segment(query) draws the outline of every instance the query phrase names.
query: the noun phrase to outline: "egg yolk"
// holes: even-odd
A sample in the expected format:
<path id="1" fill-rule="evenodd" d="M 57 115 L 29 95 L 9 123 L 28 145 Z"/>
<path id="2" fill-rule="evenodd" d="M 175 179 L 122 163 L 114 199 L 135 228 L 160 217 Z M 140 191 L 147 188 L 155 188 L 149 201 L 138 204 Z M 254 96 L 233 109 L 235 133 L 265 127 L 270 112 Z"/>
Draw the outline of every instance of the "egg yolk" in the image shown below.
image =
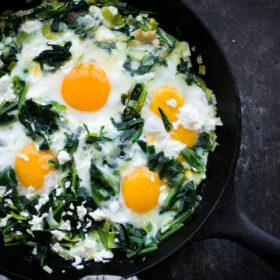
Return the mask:
<path id="1" fill-rule="evenodd" d="M 179 125 L 177 129 L 172 131 L 171 134 L 173 139 L 177 140 L 184 144 L 189 148 L 193 146 L 196 143 L 197 139 L 197 134 L 195 131 L 184 128 L 182 125 Z"/>
<path id="2" fill-rule="evenodd" d="M 185 102 L 182 94 L 175 88 L 167 85 L 163 85 L 156 90 L 154 97 L 150 105 L 150 110 L 158 116 L 161 117 L 158 107 L 162 109 L 165 114 L 170 122 L 174 122 L 178 119 L 176 115 L 179 114 L 179 108 L 183 106 Z M 177 140 L 187 145 L 187 147 L 192 147 L 196 143 L 197 139 L 197 133 L 192 130 L 186 129 L 180 124 L 176 130 L 172 130 L 171 134 L 173 139 Z"/>
<path id="3" fill-rule="evenodd" d="M 161 117 L 158 107 L 160 107 L 163 111 L 167 117 L 170 122 L 173 122 L 177 120 L 176 114 L 180 113 L 179 112 L 179 108 L 183 106 L 184 102 L 184 98 L 180 92 L 175 88 L 167 85 L 163 85 L 156 90 L 154 97 L 150 105 L 150 110 L 158 116 Z M 173 100 L 172 99 L 176 101 L 176 106 L 171 106 L 166 103 L 171 100 Z"/>
<path id="4" fill-rule="evenodd" d="M 52 159 L 55 160 L 55 158 L 51 151 L 47 151 L 37 150 L 34 144 L 29 144 L 22 149 L 19 153 L 16 158 L 15 164 L 15 168 L 16 174 L 20 182 L 23 187 L 27 188 L 31 186 L 38 190 L 42 188 L 44 184 L 44 179 L 46 175 L 55 169 L 49 166 L 48 161 Z"/>
<path id="5" fill-rule="evenodd" d="M 96 111 L 102 108 L 105 104 L 109 96 L 110 90 L 110 84 L 105 72 L 102 68 L 95 64 L 83 64 L 79 67 L 74 67 L 70 73 L 64 77 L 61 91 L 64 99 L 67 104 L 76 109 L 83 111 Z"/>
<path id="6" fill-rule="evenodd" d="M 145 167 L 140 168 L 136 169 L 131 173 L 124 178 L 122 185 L 122 193 L 126 206 L 132 210 L 138 213 L 143 213 L 147 212 L 151 210 L 158 204 L 158 200 L 160 192 L 160 180 L 158 174 L 149 170 L 149 169 Z"/>

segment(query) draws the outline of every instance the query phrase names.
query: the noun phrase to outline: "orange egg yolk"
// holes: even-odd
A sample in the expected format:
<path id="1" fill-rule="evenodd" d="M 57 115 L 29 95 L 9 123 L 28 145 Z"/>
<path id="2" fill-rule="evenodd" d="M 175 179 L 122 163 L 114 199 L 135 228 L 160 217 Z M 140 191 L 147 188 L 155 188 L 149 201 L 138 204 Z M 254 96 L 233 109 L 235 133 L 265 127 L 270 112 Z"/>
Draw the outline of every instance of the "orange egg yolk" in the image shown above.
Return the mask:
<path id="1" fill-rule="evenodd" d="M 184 128 L 182 125 L 179 125 L 177 129 L 172 131 L 171 134 L 173 139 L 177 140 L 184 144 L 189 148 L 193 146 L 196 143 L 198 135 L 197 134 L 195 131 Z"/>
<path id="2" fill-rule="evenodd" d="M 150 105 L 150 110 L 156 114 L 157 116 L 161 117 L 158 107 L 160 107 L 163 111 L 167 117 L 170 122 L 173 122 L 177 120 L 176 114 L 180 113 L 179 112 L 179 108 L 183 106 L 184 102 L 184 98 L 180 92 L 175 88 L 167 85 L 163 85 L 157 89 Z M 177 103 L 175 107 L 170 106 L 165 102 L 172 99 L 174 99 Z"/>
<path id="3" fill-rule="evenodd" d="M 162 109 L 165 114 L 170 122 L 176 122 L 178 118 L 176 115 L 179 114 L 179 108 L 183 106 L 185 102 L 183 96 L 178 89 L 167 85 L 163 85 L 156 90 L 154 97 L 150 105 L 150 110 L 158 116 L 161 117 L 158 107 Z M 186 129 L 180 124 L 176 130 L 172 130 L 171 134 L 173 139 L 177 140 L 187 145 L 187 147 L 191 147 L 195 144 L 197 140 L 197 136 L 198 136 L 196 132 L 192 130 Z M 171 106 L 166 102 L 172 99 L 176 101 L 176 106 Z"/>
<path id="4" fill-rule="evenodd" d="M 16 174 L 20 182 L 23 187 L 27 188 L 31 186 L 37 190 L 42 188 L 44 184 L 44 180 L 46 175 L 50 172 L 54 170 L 54 168 L 50 167 L 48 163 L 49 160 L 55 160 L 55 158 L 51 151 L 45 151 L 37 150 L 34 144 L 29 144 L 22 149 L 19 153 L 16 158 L 15 164 L 15 168 Z"/>
<path id="5" fill-rule="evenodd" d="M 61 92 L 62 90 L 62 95 L 66 103 L 72 107 L 78 110 L 85 111 L 96 111 L 102 108 L 105 104 L 109 96 L 110 90 L 110 84 L 105 72 L 102 68 L 95 64 L 83 64 L 79 67 L 74 67 L 70 73 L 64 77 Z"/>
<path id="6" fill-rule="evenodd" d="M 122 185 L 122 193 L 126 206 L 132 210 L 138 213 L 144 213 L 149 211 L 153 209 L 158 204 L 158 200 L 160 192 L 160 179 L 157 173 L 151 171 L 145 167 L 140 168 L 136 169 L 131 173 L 124 178 Z"/>

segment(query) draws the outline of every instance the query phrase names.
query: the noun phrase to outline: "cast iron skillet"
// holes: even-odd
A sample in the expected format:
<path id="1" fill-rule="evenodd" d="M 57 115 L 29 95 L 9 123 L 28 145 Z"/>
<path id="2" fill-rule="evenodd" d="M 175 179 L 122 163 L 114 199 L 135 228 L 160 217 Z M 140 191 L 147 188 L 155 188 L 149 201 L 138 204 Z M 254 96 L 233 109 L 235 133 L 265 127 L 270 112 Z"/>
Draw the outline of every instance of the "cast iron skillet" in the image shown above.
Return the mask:
<path id="1" fill-rule="evenodd" d="M 118 254 L 112 262 L 104 264 L 88 262 L 83 270 L 76 270 L 67 262 L 53 254 L 49 254 L 47 264 L 55 270 L 51 276 L 42 270 L 36 261 L 32 259 L 25 247 L 6 248 L 1 245 L 0 252 L 0 272 L 14 279 L 78 279 L 86 275 L 99 274 L 109 274 L 127 276 L 133 275 L 147 269 L 163 260 L 188 241 L 211 237 L 227 238 L 237 242 L 261 257 L 276 267 L 280 262 L 280 242 L 276 239 L 255 226 L 239 209 L 236 203 L 234 191 L 232 185 L 234 171 L 237 161 L 240 144 L 241 130 L 241 117 L 240 102 L 231 73 L 225 58 L 216 41 L 206 28 L 190 10 L 186 0 L 137 0 L 130 0 L 131 4 L 142 9 L 158 12 L 156 17 L 164 28 L 179 38 L 187 40 L 191 46 L 195 45 L 202 56 L 207 66 L 207 72 L 206 81 L 209 88 L 213 89 L 216 95 L 218 104 L 218 114 L 225 125 L 217 130 L 218 139 L 220 144 L 214 153 L 210 155 L 208 166 L 207 178 L 201 186 L 202 201 L 191 220 L 179 231 L 161 244 L 159 250 L 144 261 L 139 260 L 133 263 Z M 194 235 L 202 225 L 216 206 L 225 188 L 227 195 L 223 197 L 224 210 L 213 216 L 200 234 Z M 12 0 L 1 3 L 1 11 L 9 8 L 15 10 L 30 7 L 21 1 Z M 66 272 L 62 273 L 63 268 Z"/>

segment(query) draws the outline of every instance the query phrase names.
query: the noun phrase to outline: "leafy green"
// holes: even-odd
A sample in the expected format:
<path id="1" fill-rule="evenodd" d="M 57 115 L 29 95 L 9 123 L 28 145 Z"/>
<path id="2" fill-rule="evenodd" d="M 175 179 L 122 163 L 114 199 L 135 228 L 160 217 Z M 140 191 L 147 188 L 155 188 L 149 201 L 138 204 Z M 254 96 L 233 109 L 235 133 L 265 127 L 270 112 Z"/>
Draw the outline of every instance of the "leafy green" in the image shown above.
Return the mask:
<path id="1" fill-rule="evenodd" d="M 209 134 L 204 132 L 200 134 L 196 144 L 192 147 L 195 148 L 202 148 L 207 151 L 214 151 L 214 150 L 217 145 L 216 139 L 217 137 L 215 133 L 213 133 Z"/>
<path id="2" fill-rule="evenodd" d="M 102 171 L 98 168 L 94 162 L 94 160 L 91 161 L 90 174 L 90 178 L 92 186 L 92 191 L 93 197 L 96 203 L 99 204 L 101 200 L 106 200 L 108 199 L 110 195 L 115 195 L 116 193 L 115 187 L 108 179 Z"/>
<path id="3" fill-rule="evenodd" d="M 190 86 L 193 84 L 200 84 L 197 81 L 196 76 L 191 72 L 191 68 L 190 63 L 189 61 L 184 61 L 182 58 L 180 62 L 177 66 L 177 69 L 178 73 L 184 74 L 185 76 L 186 83 Z"/>
<path id="4" fill-rule="evenodd" d="M 100 129 L 100 132 L 98 136 L 96 133 L 91 133 L 88 128 L 84 123 L 83 125 L 87 133 L 86 138 L 86 143 L 89 144 L 100 142 L 108 141 L 112 141 L 113 139 L 109 137 L 105 136 L 103 131 L 105 127 L 103 125 Z"/>
<path id="5" fill-rule="evenodd" d="M 18 183 L 16 177 L 15 170 L 10 167 L 8 167 L 1 171 L 0 176 L 0 185 L 2 186 L 6 186 L 7 188 L 8 189 L 5 191 L 11 190 L 12 192 L 12 194 L 15 198 L 17 195 L 17 187 Z"/>
<path id="6" fill-rule="evenodd" d="M 165 128 L 167 132 L 170 132 L 172 130 L 173 126 L 172 124 L 168 119 L 163 110 L 159 107 L 158 108 L 158 109 L 161 115 L 164 125 Z"/>
<path id="7" fill-rule="evenodd" d="M 178 43 L 178 40 L 174 38 L 174 37 L 163 30 L 164 29 L 159 28 L 157 32 L 160 37 L 160 41 L 161 45 L 167 44 L 171 49 L 175 48 Z"/>
<path id="8" fill-rule="evenodd" d="M 182 155 L 187 162 L 191 169 L 196 172 L 200 173 L 205 172 L 205 164 L 201 156 L 199 156 L 195 150 L 191 148 L 187 148 L 181 151 Z"/>
<path id="9" fill-rule="evenodd" d="M 77 133 L 73 133 L 70 135 L 65 132 L 64 134 L 66 135 L 66 140 L 64 148 L 68 153 L 74 154 L 76 152 L 79 142 L 79 138 L 81 131 L 81 129 L 79 129 L 75 132 Z"/>
<path id="10" fill-rule="evenodd" d="M 154 66 L 158 61 L 158 57 L 154 56 L 155 55 L 150 55 L 150 56 L 146 58 L 146 60 L 140 62 L 138 67 L 137 68 L 137 69 L 132 68 L 132 59 L 128 56 L 126 60 L 123 65 L 123 67 L 127 72 L 131 74 L 131 76 L 139 75 L 143 75 L 151 71 Z"/>
<path id="11" fill-rule="evenodd" d="M 54 1 L 53 5 L 47 1 L 43 3 L 44 4 L 33 9 L 31 13 L 26 17 L 30 18 L 35 17 L 41 20 L 44 20 L 56 18 L 67 23 L 71 23 L 70 22 L 75 20 L 76 16 L 82 13 L 83 14 L 87 12 L 89 7 L 86 1 L 84 0 L 77 1 L 73 0 L 68 0 L 70 1 L 64 1 L 64 3 L 61 1 L 58 6 Z"/>
<path id="12" fill-rule="evenodd" d="M 119 250 L 125 253 L 126 253 L 127 258 L 137 257 L 135 256 L 140 255 L 141 255 L 153 252 L 153 251 L 157 250 L 158 240 L 154 239 L 148 240 L 147 237 L 147 232 L 142 229 L 139 229 L 130 224 L 128 224 L 124 225 L 120 224 L 115 225 L 118 227 L 118 232 L 117 237 L 119 241 L 116 245 Z"/>
<path id="13" fill-rule="evenodd" d="M 42 137 L 48 147 L 48 139 L 51 134 L 58 129 L 58 125 L 59 115 L 56 110 L 53 110 L 53 104 L 44 105 L 38 104 L 31 100 L 26 100 L 23 104 L 18 116 L 19 120 L 26 129 L 26 134 L 35 140 L 39 137 Z"/>
<path id="14" fill-rule="evenodd" d="M 49 44 L 52 48 L 44 51 L 34 58 L 33 60 L 40 63 L 42 69 L 44 69 L 44 65 L 48 65 L 49 67 L 53 67 L 51 71 L 55 71 L 59 69 L 60 66 L 64 65 L 65 62 L 69 60 L 71 56 L 71 52 L 69 50 L 71 46 L 71 42 L 69 41 L 67 42 L 66 42 L 64 46 Z"/>
<path id="15" fill-rule="evenodd" d="M 153 14 L 153 12 L 152 12 L 141 10 L 140 10 L 127 4 L 127 3 L 115 0 L 89 0 L 89 3 L 93 4 L 99 7 L 110 6 L 114 6 L 124 15 L 138 15 L 139 13 L 148 14 L 146 13 Z"/>
<path id="16" fill-rule="evenodd" d="M 15 15 L 11 12 L 9 12 L 9 14 L 5 16 L 5 25 L 1 28 L 0 32 L 2 36 L 1 35 L 1 39 L 3 35 L 6 37 L 12 37 L 16 36 L 19 28 L 23 20 L 23 18 L 19 16 Z"/>
<path id="17" fill-rule="evenodd" d="M 111 117 L 112 124 L 119 130 L 124 132 L 120 135 L 120 141 L 123 143 L 130 141 L 130 143 L 135 143 L 141 135 L 143 129 L 144 121 L 140 116 L 140 112 L 146 98 L 147 93 L 144 87 L 144 84 L 135 84 L 133 88 L 129 92 L 126 99 L 126 106 L 121 116 L 121 121 L 117 122 Z"/>
<path id="18" fill-rule="evenodd" d="M 109 43 L 96 41 L 95 43 L 98 47 L 103 49 L 110 53 L 112 52 L 112 50 L 116 48 L 116 44 L 114 43 Z"/>
<path id="19" fill-rule="evenodd" d="M 23 80 L 18 76 L 14 76 L 13 79 L 13 88 L 14 94 L 18 96 L 19 100 L 18 105 L 18 109 L 20 110 L 26 97 L 28 89 L 29 89 L 29 85 Z"/>
<path id="20" fill-rule="evenodd" d="M 182 164 L 177 160 L 173 158 L 169 158 L 165 156 L 163 152 L 156 153 L 155 151 L 155 147 L 152 145 L 147 145 L 147 143 L 142 140 L 137 140 L 138 144 L 141 148 L 147 155 L 147 162 L 148 168 L 152 171 L 156 171 L 156 169 L 159 173 L 160 178 L 165 178 L 169 180 L 171 180 L 175 177 L 181 173 L 184 173 L 184 168 Z"/>
<path id="21" fill-rule="evenodd" d="M 0 105 L 0 127 L 8 125 L 16 121 L 17 119 L 15 115 L 9 113 L 15 110 L 17 108 L 18 104 L 17 102 L 13 102 L 4 100 Z"/>
<path id="22" fill-rule="evenodd" d="M 16 64 L 18 60 L 17 58 L 17 54 L 19 53 L 21 49 L 19 46 L 12 44 L 11 44 L 8 51 L 4 51 L 0 56 L 1 60 L 3 63 L 3 65 L 1 69 L 0 70 L 0 77 L 4 76 L 5 74 L 10 73 L 13 68 Z"/>

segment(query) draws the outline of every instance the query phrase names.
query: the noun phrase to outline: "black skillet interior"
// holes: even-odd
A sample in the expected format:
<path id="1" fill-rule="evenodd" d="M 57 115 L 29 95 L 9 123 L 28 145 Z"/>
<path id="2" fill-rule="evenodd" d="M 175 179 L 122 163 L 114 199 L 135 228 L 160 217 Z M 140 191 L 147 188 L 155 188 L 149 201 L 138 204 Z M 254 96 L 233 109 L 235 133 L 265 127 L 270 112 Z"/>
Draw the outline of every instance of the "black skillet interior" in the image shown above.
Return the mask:
<path id="1" fill-rule="evenodd" d="M 239 101 L 231 75 L 229 68 L 223 55 L 216 42 L 207 30 L 193 13 L 188 9 L 187 1 L 181 0 L 172 1 L 168 0 L 131 0 L 129 3 L 142 9 L 157 12 L 155 16 L 164 28 L 178 38 L 189 42 L 191 46 L 196 46 L 197 54 L 202 54 L 204 62 L 206 63 L 207 71 L 206 81 L 209 88 L 213 89 L 216 95 L 218 104 L 218 114 L 221 118 L 224 125 L 217 130 L 219 146 L 209 159 L 207 179 L 203 183 L 201 189 L 203 199 L 191 221 L 186 224 L 181 230 L 161 244 L 159 250 L 144 261 L 139 260 L 133 263 L 121 256 L 116 256 L 112 262 L 106 264 L 87 262 L 84 270 L 77 270 L 72 267 L 69 262 L 66 262 L 54 254 L 50 254 L 47 259 L 47 264 L 55 270 L 51 276 L 41 269 L 37 261 L 30 257 L 30 253 L 24 248 L 6 248 L 1 246 L 0 251 L 0 272 L 14 279 L 78 279 L 86 275 L 99 274 L 110 274 L 128 276 L 141 271 L 157 263 L 169 255 L 185 243 L 198 229 L 214 208 L 226 184 L 234 169 L 236 162 L 239 148 L 240 128 L 240 106 Z M 1 11 L 8 8 L 16 10 L 27 6 L 22 1 L 11 0 L 1 3 Z M 62 270 L 67 270 L 63 274 Z"/>

